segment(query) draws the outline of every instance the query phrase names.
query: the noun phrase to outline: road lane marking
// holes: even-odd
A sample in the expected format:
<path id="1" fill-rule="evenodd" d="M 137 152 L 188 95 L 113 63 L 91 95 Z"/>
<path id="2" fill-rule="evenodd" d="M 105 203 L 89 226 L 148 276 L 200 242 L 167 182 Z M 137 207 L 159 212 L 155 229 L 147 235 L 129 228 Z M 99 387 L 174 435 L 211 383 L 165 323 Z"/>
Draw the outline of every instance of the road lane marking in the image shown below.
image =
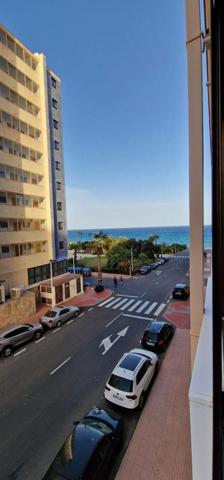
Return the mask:
<path id="1" fill-rule="evenodd" d="M 93 308 L 95 307 L 92 307 L 87 310 L 89 311 L 93 310 Z"/>
<path id="2" fill-rule="evenodd" d="M 21 350 L 15 354 L 14 353 L 14 357 L 18 356 L 19 355 L 27 350 L 26 348 L 25 348 Z"/>
<path id="3" fill-rule="evenodd" d="M 127 301 L 126 297 L 125 299 L 123 299 L 118 303 L 114 306 L 111 308 L 116 309 L 122 305 L 126 302 L 127 302 Z"/>
<path id="4" fill-rule="evenodd" d="M 50 371 L 50 375 L 52 375 L 58 370 L 72 358 L 70 357 L 69 357 L 57 367 L 51 372 Z"/>
<path id="5" fill-rule="evenodd" d="M 70 324 L 70 323 L 74 322 L 74 319 L 69 320 L 67 323 L 66 321 L 66 325 Z"/>
<path id="6" fill-rule="evenodd" d="M 110 298 L 97 305 L 99 307 L 101 307 L 107 304 L 107 303 L 112 301 L 114 297 L 110 297 Z"/>
<path id="7" fill-rule="evenodd" d="M 123 311 L 136 300 L 132 299 L 130 300 L 126 303 L 126 304 L 121 307 L 122 312 Z"/>
<path id="8" fill-rule="evenodd" d="M 150 307 L 145 311 L 145 314 L 149 314 L 155 307 L 157 304 L 157 302 L 153 302 L 155 303 L 152 303 Z"/>
<path id="9" fill-rule="evenodd" d="M 155 319 L 149 318 L 148 318 L 141 316 L 129 314 L 121 314 L 122 316 L 134 318 L 146 320 L 147 322 L 150 321 L 155 321 Z"/>
<path id="10" fill-rule="evenodd" d="M 46 337 L 44 336 L 45 337 L 41 337 L 39 340 L 35 341 L 35 345 L 36 344 L 44 340 Z"/>
<path id="11" fill-rule="evenodd" d="M 79 317 L 79 318 L 83 316 L 84 314 L 84 312 L 80 314 Z"/>
<path id="12" fill-rule="evenodd" d="M 148 292 L 144 292 L 140 297 L 141 298 L 143 298 L 147 293 Z"/>
<path id="13" fill-rule="evenodd" d="M 128 310 L 128 311 L 132 312 L 141 302 L 141 300 L 138 300 L 138 301 L 134 303 L 135 304 L 131 306 Z"/>
<path id="14" fill-rule="evenodd" d="M 118 297 L 116 298 L 112 301 L 110 301 L 112 302 L 108 304 L 104 307 L 106 308 L 109 308 L 116 303 L 120 301 L 120 298 Z"/>
<path id="15" fill-rule="evenodd" d="M 102 355 L 104 355 L 120 338 L 125 336 L 129 328 L 129 326 L 128 326 L 122 330 L 121 331 L 116 333 L 116 337 L 112 342 L 110 338 L 112 335 L 112 334 L 102 340 L 99 346 L 100 349 L 102 345 L 104 348 L 104 352 L 103 350 Z"/>
<path id="16" fill-rule="evenodd" d="M 111 321 L 106 325 L 106 328 L 113 323 L 116 319 L 120 317 L 121 314 L 118 315 Z"/>
<path id="17" fill-rule="evenodd" d="M 139 313 L 143 311 L 141 310 L 145 310 L 144 309 L 149 303 L 149 301 L 145 301 L 136 311 L 136 313 Z"/>
<path id="18" fill-rule="evenodd" d="M 54 331 L 50 333 L 54 334 L 58 332 L 59 330 L 60 332 L 61 327 L 57 327 L 57 329 L 56 330 L 52 330 Z"/>
<path id="19" fill-rule="evenodd" d="M 139 298 L 139 296 L 132 295 L 128 295 L 118 294 L 116 296 L 124 297 L 129 298 Z"/>
<path id="20" fill-rule="evenodd" d="M 160 305 L 154 313 L 153 315 L 156 316 L 158 316 L 162 310 L 163 310 L 166 305 L 166 304 L 163 303 L 161 304 Z"/>

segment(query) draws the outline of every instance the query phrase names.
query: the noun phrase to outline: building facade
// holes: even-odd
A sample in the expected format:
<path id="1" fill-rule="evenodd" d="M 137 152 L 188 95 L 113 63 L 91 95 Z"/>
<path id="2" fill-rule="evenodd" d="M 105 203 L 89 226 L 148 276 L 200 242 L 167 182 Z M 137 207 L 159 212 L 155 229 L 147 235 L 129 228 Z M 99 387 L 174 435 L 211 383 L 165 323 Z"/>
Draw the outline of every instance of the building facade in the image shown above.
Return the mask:
<path id="1" fill-rule="evenodd" d="M 22 285 L 27 286 L 48 278 L 50 274 L 49 260 L 55 260 L 53 274 L 64 273 L 66 268 L 67 246 L 67 234 L 62 133 L 61 116 L 61 98 L 60 79 L 47 67 L 45 55 L 31 52 L 0 24 L 0 280 L 5 282 L 9 288 Z"/>

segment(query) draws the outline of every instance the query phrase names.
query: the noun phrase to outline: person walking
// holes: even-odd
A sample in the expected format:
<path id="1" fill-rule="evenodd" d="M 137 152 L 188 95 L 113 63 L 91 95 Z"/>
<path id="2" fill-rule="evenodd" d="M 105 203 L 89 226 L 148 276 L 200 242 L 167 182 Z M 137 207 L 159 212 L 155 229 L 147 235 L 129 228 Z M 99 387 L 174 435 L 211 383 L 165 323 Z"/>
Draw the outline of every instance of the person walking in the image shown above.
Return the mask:
<path id="1" fill-rule="evenodd" d="M 115 288 L 117 288 L 117 278 L 118 277 L 114 276 L 114 280 L 113 278 Z"/>

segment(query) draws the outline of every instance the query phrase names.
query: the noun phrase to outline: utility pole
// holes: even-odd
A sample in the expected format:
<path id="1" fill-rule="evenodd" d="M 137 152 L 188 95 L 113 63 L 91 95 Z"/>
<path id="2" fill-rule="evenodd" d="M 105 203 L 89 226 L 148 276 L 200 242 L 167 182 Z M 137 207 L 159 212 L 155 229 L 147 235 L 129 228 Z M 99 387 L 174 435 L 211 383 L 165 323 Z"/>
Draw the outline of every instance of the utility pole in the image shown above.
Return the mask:
<path id="1" fill-rule="evenodd" d="M 133 249 L 131 246 L 131 272 L 133 272 Z"/>

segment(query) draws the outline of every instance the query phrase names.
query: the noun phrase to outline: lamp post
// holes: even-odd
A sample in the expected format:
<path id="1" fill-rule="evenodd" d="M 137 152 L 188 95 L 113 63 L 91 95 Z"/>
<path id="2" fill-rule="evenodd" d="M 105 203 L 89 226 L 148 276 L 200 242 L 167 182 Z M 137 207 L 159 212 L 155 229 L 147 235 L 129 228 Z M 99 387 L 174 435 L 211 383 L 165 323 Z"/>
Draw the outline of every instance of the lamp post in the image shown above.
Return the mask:
<path id="1" fill-rule="evenodd" d="M 133 249 L 131 246 L 131 274 L 133 271 Z"/>

